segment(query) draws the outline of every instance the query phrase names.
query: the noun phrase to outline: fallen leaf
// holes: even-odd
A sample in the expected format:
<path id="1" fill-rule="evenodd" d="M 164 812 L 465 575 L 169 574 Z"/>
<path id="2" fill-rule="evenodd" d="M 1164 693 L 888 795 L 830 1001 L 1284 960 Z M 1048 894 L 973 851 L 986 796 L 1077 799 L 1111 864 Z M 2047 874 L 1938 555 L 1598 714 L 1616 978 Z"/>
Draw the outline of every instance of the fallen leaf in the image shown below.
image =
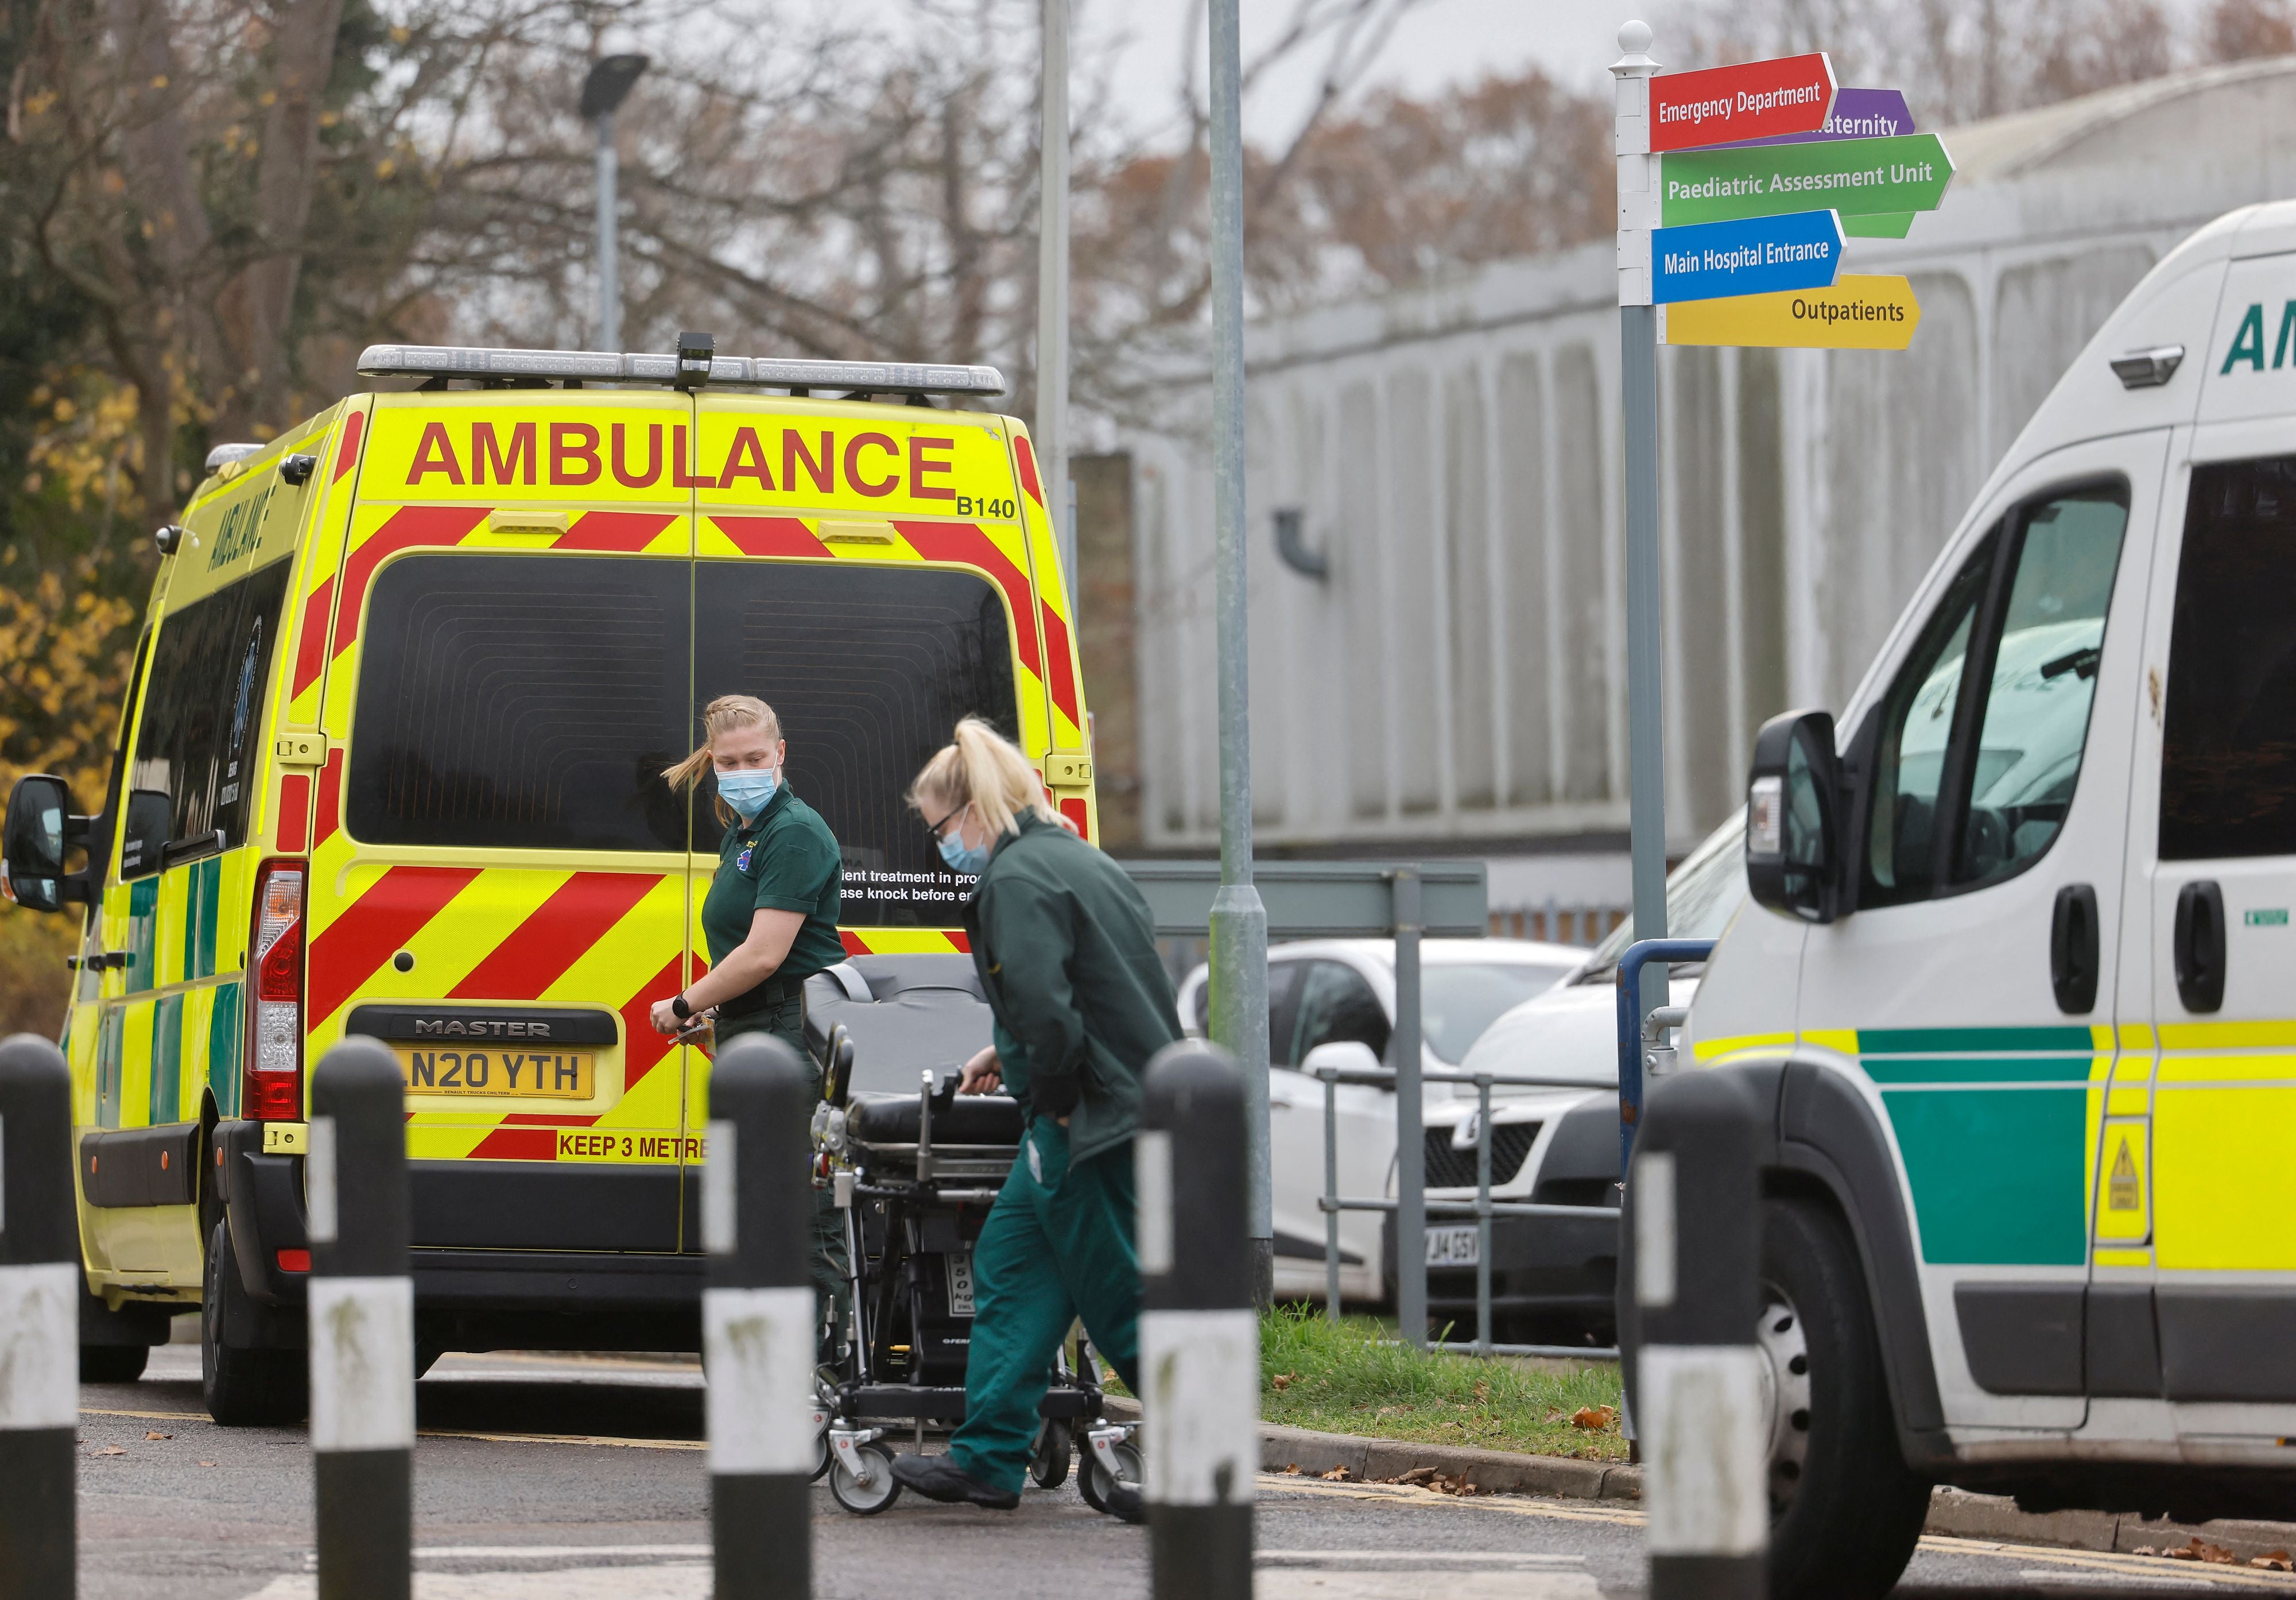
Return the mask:
<path id="1" fill-rule="evenodd" d="M 1616 1407 L 1602 1406 L 1583 1407 L 1572 1415 L 1570 1420 L 1573 1425 L 1583 1430 L 1596 1431 L 1607 1430 L 1616 1424 L 1619 1415 Z"/>
<path id="2" fill-rule="evenodd" d="M 2169 1559 L 2195 1561 L 2199 1559 L 2198 1551 L 2186 1547 L 2167 1549 L 2161 1553 Z"/>
<path id="3" fill-rule="evenodd" d="M 94 1451 L 94 1455 L 100 1456 L 124 1456 L 127 1452 L 124 1448 L 117 1445 L 105 1445 Z"/>
<path id="4" fill-rule="evenodd" d="M 2296 1570 L 2296 1563 L 2292 1563 L 2289 1556 L 2276 1555 L 2267 1555 L 2251 1557 L 2248 1564 L 2254 1568 L 2284 1571 Z"/>
<path id="5" fill-rule="evenodd" d="M 1290 1463 L 1283 1470 L 1283 1475 L 1301 1475 L 1301 1470 L 1297 1463 Z"/>
<path id="6" fill-rule="evenodd" d="M 2130 1553 L 2136 1555 L 2144 1556 L 2157 1556 L 2160 1553 L 2155 1547 L 2149 1546 L 2143 1546 L 2137 1547 Z"/>
<path id="7" fill-rule="evenodd" d="M 147 1431 L 144 1436 L 146 1440 L 170 1440 L 175 1436 L 171 1434 L 152 1431 Z"/>
<path id="8" fill-rule="evenodd" d="M 1354 1476 L 1347 1466 L 1341 1465 L 1316 1475 L 1323 1480 L 1339 1481 L 1351 1481 Z"/>
<path id="9" fill-rule="evenodd" d="M 1283 1392 L 1298 1377 L 1297 1373 L 1275 1374 L 1271 1379 L 1271 1388 L 1277 1392 Z"/>
<path id="10" fill-rule="evenodd" d="M 1431 1466 L 1423 1466 L 1410 1470 L 1389 1481 L 1398 1484 L 1423 1484 L 1431 1480 L 1439 1480 L 1442 1475 L 1439 1468 Z"/>
<path id="11" fill-rule="evenodd" d="M 215 1467 L 217 1464 L 213 1461 L 201 1460 L 197 1465 L 201 1467 L 206 1468 L 210 1468 Z"/>

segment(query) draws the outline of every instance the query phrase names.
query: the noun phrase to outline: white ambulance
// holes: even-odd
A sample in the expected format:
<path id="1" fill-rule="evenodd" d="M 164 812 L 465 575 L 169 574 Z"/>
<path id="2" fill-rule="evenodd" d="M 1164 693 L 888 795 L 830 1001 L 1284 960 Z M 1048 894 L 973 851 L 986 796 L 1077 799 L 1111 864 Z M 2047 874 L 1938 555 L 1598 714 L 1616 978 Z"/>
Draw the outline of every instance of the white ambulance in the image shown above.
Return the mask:
<path id="1" fill-rule="evenodd" d="M 1913 1551 L 1932 1482 L 2014 1494 L 2030 1507 L 2081 1506 L 2196 1518 L 2296 1511 L 2296 202 L 2243 209 L 2204 227 L 2145 277 L 2059 383 L 1982 490 L 1841 715 L 1789 713 L 1761 730 L 1750 780 L 1747 857 L 1751 898 L 1709 963 L 1686 1035 L 1700 1066 L 1745 1075 L 1774 1112 L 1765 1183 L 1763 1347 L 1772 1358 L 1773 1592 L 1845 1600 L 1887 1591 Z"/>

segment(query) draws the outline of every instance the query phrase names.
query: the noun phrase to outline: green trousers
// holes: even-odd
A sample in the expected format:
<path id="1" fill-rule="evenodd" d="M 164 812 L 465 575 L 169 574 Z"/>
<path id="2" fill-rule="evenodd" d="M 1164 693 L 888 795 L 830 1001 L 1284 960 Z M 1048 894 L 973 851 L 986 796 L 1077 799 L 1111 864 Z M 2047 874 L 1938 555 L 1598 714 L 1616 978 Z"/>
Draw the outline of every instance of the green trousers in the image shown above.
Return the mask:
<path id="1" fill-rule="evenodd" d="M 975 1313 L 968 1354 L 965 1419 L 953 1437 L 951 1455 L 960 1468 L 982 1483 L 1017 1493 L 1022 1487 L 1055 1352 L 1073 1320 L 1081 1317 L 1095 1350 L 1137 1394 L 1137 1330 L 1141 1290 L 1134 1236 L 1134 1153 L 1129 1142 L 1070 1167 L 1067 1131 L 1047 1119 L 1037 1119 L 986 1221 L 972 1256 Z"/>
<path id="2" fill-rule="evenodd" d="M 816 1294 L 816 1327 L 821 1333 L 819 1358 L 825 1362 L 834 1359 L 837 1346 L 844 1341 L 849 1313 L 849 1270 L 844 1219 L 828 1189 L 811 1189 L 812 1209 L 809 1222 L 810 1269 Z M 820 1070 L 808 1053 L 804 1038 L 801 997 L 717 1025 L 715 1047 L 720 1051 L 733 1039 L 745 1033 L 765 1033 L 782 1039 L 796 1050 L 811 1072 L 814 1099 L 817 1100 L 822 1091 Z"/>

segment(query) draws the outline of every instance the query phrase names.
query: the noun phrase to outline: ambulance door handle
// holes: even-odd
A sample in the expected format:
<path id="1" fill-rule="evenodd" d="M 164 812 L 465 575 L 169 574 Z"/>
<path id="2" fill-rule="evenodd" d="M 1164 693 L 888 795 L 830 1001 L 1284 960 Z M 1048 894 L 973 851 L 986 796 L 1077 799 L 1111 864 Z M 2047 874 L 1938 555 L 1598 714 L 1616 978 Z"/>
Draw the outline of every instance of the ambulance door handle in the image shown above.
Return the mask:
<path id="1" fill-rule="evenodd" d="M 2067 1014 L 2085 1014 L 2095 1008 L 2100 964 L 2097 903 L 2094 889 L 2088 884 L 2071 884 L 2061 888 L 2055 898 L 2050 939 L 2051 972 L 2056 1004 Z"/>
<path id="2" fill-rule="evenodd" d="M 2211 880 L 2186 882 L 2179 890 L 2175 913 L 2172 950 L 2177 987 L 2184 1008 L 2192 1013 L 2213 1013 L 2220 1008 L 2223 999 L 2227 942 L 2222 897 L 2218 884 Z"/>

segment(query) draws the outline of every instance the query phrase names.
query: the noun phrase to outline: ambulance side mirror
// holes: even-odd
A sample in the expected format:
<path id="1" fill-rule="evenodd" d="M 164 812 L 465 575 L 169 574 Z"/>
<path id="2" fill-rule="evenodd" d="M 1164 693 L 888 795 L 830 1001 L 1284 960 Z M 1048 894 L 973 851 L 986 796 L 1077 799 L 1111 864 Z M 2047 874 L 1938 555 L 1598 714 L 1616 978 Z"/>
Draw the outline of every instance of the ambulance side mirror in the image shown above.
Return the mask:
<path id="1" fill-rule="evenodd" d="M 0 889 L 9 899 L 29 910 L 58 911 L 66 898 L 64 861 L 69 821 L 86 821 L 72 817 L 70 798 L 63 781 L 50 775 L 29 775 L 19 779 L 9 797 L 4 823 L 4 843 L 0 843 Z"/>
<path id="2" fill-rule="evenodd" d="M 1824 711 L 1786 712 L 1766 722 L 1757 737 L 1749 782 L 1745 857 L 1751 898 L 1768 909 L 1813 923 L 1828 923 L 1840 915 L 1839 765 L 1833 718 Z"/>

